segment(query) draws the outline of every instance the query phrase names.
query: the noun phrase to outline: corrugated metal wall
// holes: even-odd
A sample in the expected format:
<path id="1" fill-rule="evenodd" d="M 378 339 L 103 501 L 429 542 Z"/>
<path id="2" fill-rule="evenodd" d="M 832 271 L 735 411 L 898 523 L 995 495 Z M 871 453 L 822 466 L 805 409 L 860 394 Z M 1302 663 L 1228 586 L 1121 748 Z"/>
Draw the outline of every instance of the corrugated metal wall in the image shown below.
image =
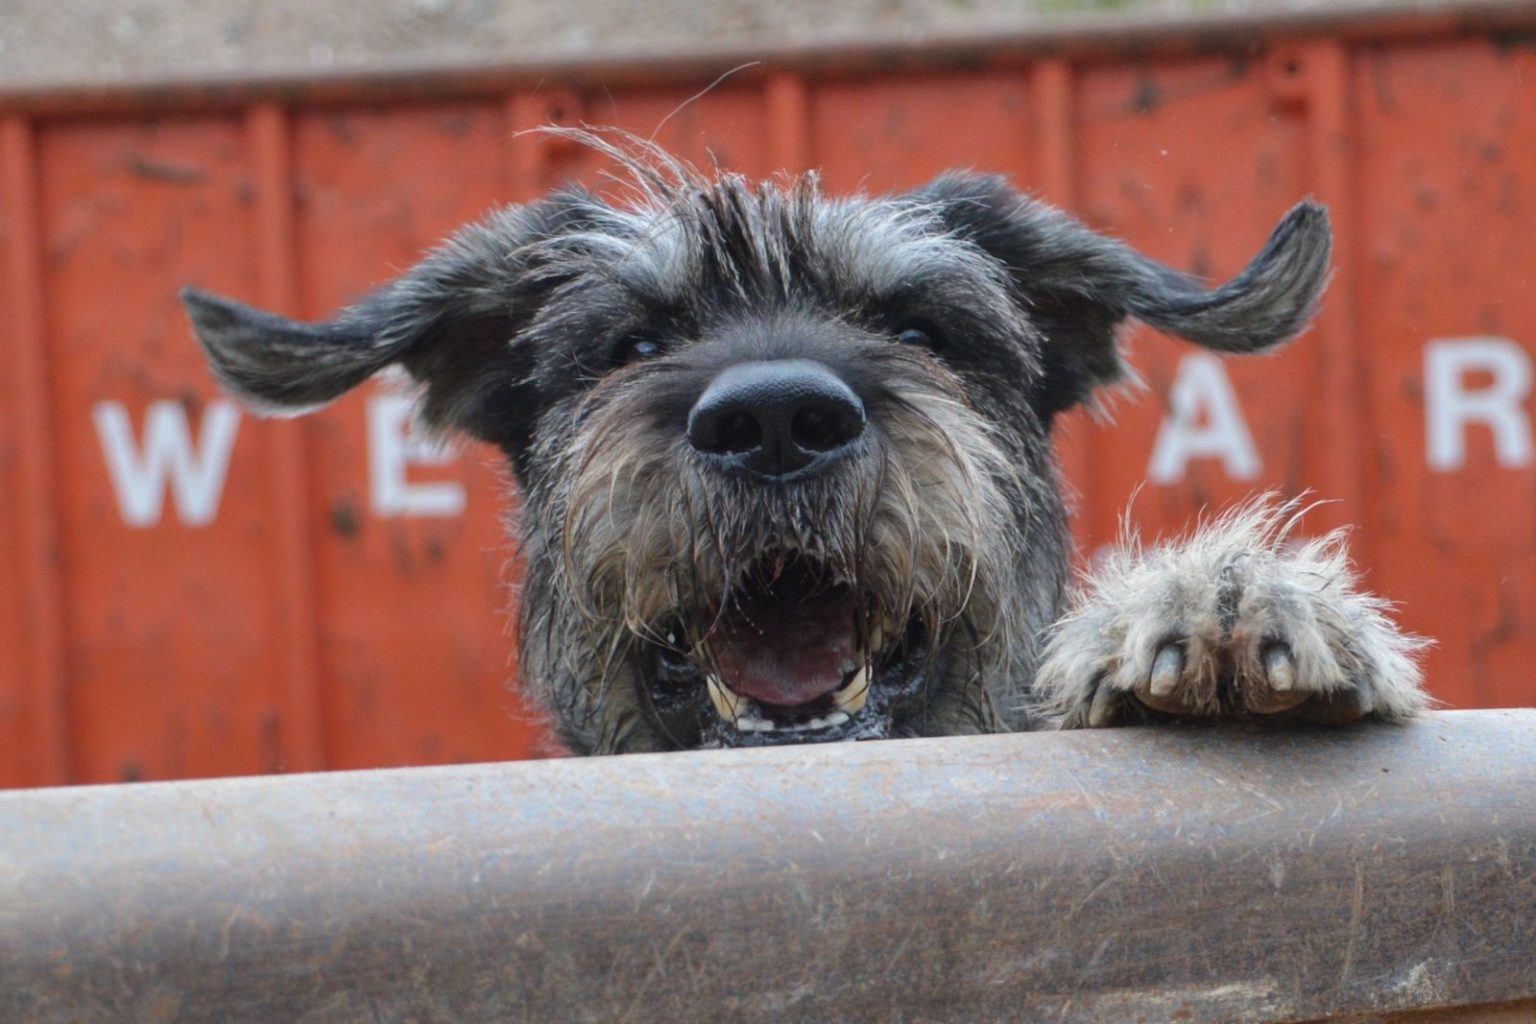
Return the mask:
<path id="1" fill-rule="evenodd" d="M 1112 429 L 1074 417 L 1062 453 L 1081 499 L 1084 550 L 1109 542 L 1136 487 L 1135 520 L 1154 536 L 1182 529 L 1197 512 L 1269 487 L 1339 499 L 1313 515 L 1314 529 L 1350 521 L 1370 585 L 1401 604 L 1404 624 L 1439 640 L 1428 667 L 1434 693 L 1457 707 L 1536 703 L 1536 471 L 1531 384 L 1536 335 L 1536 38 L 1518 25 L 1471 29 L 1445 19 L 1130 50 L 1102 42 L 1045 55 L 999 46 L 880 58 L 802 60 L 745 72 L 679 110 L 720 66 L 573 71 L 565 80 L 512 72 L 394 83 L 0 99 L 0 785 L 23 785 L 513 758 L 539 753 L 543 733 L 504 684 L 515 672 L 504 582 L 513 554 L 500 526 L 505 480 L 490 451 L 472 448 L 447 461 L 404 437 L 399 399 L 370 388 L 307 420 L 265 423 L 242 415 L 214 389 L 174 297 L 192 282 L 297 315 L 320 316 L 414 261 L 422 250 L 485 209 L 600 170 L 587 153 L 518 130 L 550 121 L 613 124 L 752 174 L 819 165 L 832 190 L 908 188 L 953 165 L 1001 171 L 1167 262 L 1219 278 L 1236 270 L 1294 200 L 1311 193 L 1331 204 L 1340 242 L 1337 273 L 1318 329 L 1276 358 L 1224 363 L 1141 329 L 1129 344 L 1150 391 L 1118 401 Z"/>

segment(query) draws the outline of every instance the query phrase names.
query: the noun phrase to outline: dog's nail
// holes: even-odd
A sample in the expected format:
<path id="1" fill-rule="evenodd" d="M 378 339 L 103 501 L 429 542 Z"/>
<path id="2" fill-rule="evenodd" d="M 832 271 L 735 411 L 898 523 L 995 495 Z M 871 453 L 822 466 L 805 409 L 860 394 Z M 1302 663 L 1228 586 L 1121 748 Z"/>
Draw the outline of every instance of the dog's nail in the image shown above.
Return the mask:
<path id="1" fill-rule="evenodd" d="M 1184 655 L 1181 647 L 1174 642 L 1161 647 L 1154 660 L 1149 679 L 1149 693 L 1156 698 L 1166 698 L 1171 696 L 1177 688 L 1184 666 Z"/>
<path id="2" fill-rule="evenodd" d="M 1367 679 L 1357 681 L 1351 688 L 1315 696 L 1301 713 L 1306 720 L 1322 724 L 1337 725 L 1356 721 L 1370 714 L 1374 709 L 1374 685 Z"/>
<path id="3" fill-rule="evenodd" d="M 1270 688 L 1277 693 L 1289 693 L 1295 686 L 1295 666 L 1289 649 L 1284 643 L 1273 643 L 1263 654 L 1264 671 Z"/>
<path id="4" fill-rule="evenodd" d="M 1116 695 L 1109 684 L 1101 677 L 1098 681 L 1088 712 L 1087 725 L 1091 728 L 1102 728 L 1113 724 L 1115 717 L 1115 707 Z"/>
<path id="5" fill-rule="evenodd" d="M 1276 714 L 1297 708 L 1311 699 L 1312 694 L 1297 688 L 1295 660 L 1290 648 L 1285 643 L 1275 642 L 1267 646 L 1261 657 L 1264 675 L 1262 682 L 1243 688 L 1244 701 L 1249 711 L 1258 714 Z"/>

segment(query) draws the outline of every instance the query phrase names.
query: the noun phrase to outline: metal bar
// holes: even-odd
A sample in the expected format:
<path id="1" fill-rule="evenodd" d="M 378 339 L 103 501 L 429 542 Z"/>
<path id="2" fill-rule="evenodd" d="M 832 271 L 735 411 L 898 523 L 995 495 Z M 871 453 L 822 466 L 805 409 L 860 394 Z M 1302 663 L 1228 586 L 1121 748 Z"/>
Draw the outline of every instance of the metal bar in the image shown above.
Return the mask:
<path id="1" fill-rule="evenodd" d="M 302 420 L 265 424 L 273 524 L 276 538 L 277 620 L 283 690 L 279 697 L 281 713 L 278 751 L 284 762 L 273 770 L 313 771 L 325 767 L 323 722 L 313 558 L 309 532 L 306 443 L 307 425 Z M 263 301 L 268 308 L 289 315 L 299 315 L 289 121 L 285 109 L 271 103 L 259 103 L 249 110 L 245 124 L 251 146 L 258 197 L 259 271 Z"/>
<path id="2" fill-rule="evenodd" d="M 589 52 L 569 57 L 462 63 L 397 61 L 383 69 L 193 77 L 118 85 L 44 85 L 0 90 L 0 106 L 39 113 L 140 112 L 158 107 L 242 108 L 256 94 L 276 103 L 363 102 L 460 95 L 495 97 L 557 77 L 564 83 L 606 85 L 688 81 L 716 75 L 749 62 L 800 72 L 894 73 L 918 67 L 1008 65 L 1028 62 L 1044 54 L 1086 58 L 1128 53 L 1206 51 L 1223 45 L 1250 51 L 1278 35 L 1332 35 L 1348 40 L 1381 40 L 1465 33 L 1512 32 L 1521 39 L 1536 21 L 1536 12 L 1525 0 L 1457 0 L 1426 5 L 1385 6 L 1368 0 L 1281 12 L 1241 12 L 1216 18 L 1147 16 L 1068 18 L 1023 30 L 1016 26 L 959 32 L 934 29 L 917 41 L 903 31 L 824 34 L 812 42 L 771 45 L 704 46 L 652 51 Z"/>
<path id="3" fill-rule="evenodd" d="M 811 167 L 810 110 L 807 86 L 802 76 L 784 72 L 775 72 L 768 77 L 764 93 L 771 156 L 779 169 L 797 174 Z"/>
<path id="4" fill-rule="evenodd" d="M 25 497 L 5 524 L 19 539 L 22 578 L 18 585 L 25 595 L 24 713 L 30 721 L 22 733 L 31 743 L 32 784 L 61 784 L 69 780 L 69 749 L 66 679 L 66 635 L 61 587 L 62 557 L 57 526 L 56 483 L 48 374 L 36 141 L 33 126 L 25 117 L 12 116 L 0 121 L 0 171 L 6 205 L 8 277 L 4 313 L 12 342 L 8 368 L 18 383 L 13 417 L 19 490 Z"/>
<path id="5" fill-rule="evenodd" d="M 509 170 L 508 180 L 510 202 L 529 202 L 536 198 L 542 190 L 546 160 L 546 141 L 536 136 L 518 135 L 540 125 L 544 116 L 543 105 L 538 97 L 518 95 L 506 100 L 504 107 L 508 136 Z"/>
<path id="6" fill-rule="evenodd" d="M 1038 189 L 1047 200 L 1068 210 L 1075 210 L 1078 187 L 1077 176 L 1075 79 L 1073 65 L 1063 57 L 1049 57 L 1034 63 L 1030 73 L 1030 89 L 1035 125 L 1032 159 L 1033 187 Z M 1057 455 L 1075 498 L 1074 532 L 1080 548 L 1088 536 L 1113 536 L 1113 517 L 1118 510 L 1103 508 L 1096 498 L 1094 439 L 1088 428 L 1088 414 L 1080 412 L 1068 418 L 1055 432 Z"/>
<path id="7" fill-rule="evenodd" d="M 1057 57 L 1040 60 L 1033 66 L 1030 80 L 1036 123 L 1036 133 L 1033 169 L 1036 184 L 1052 202 L 1069 209 L 1075 205 L 1077 187 L 1073 67 L 1066 59 Z"/>
<path id="8" fill-rule="evenodd" d="M 1328 206 L 1335 237 L 1334 272 L 1314 327 L 1316 338 L 1312 349 L 1318 368 L 1312 421 L 1318 424 L 1312 458 L 1315 478 L 1323 482 L 1326 496 L 1337 503 L 1320 506 L 1314 530 L 1380 521 L 1370 506 L 1377 489 L 1367 486 L 1371 460 L 1360 458 L 1372 422 L 1366 360 L 1358 339 L 1356 268 L 1364 266 L 1353 183 L 1355 154 L 1349 50 L 1337 40 L 1316 40 L 1271 57 L 1272 74 L 1297 76 L 1307 120 L 1307 153 L 1315 196 Z M 1371 530 L 1351 537 L 1356 559 L 1369 566 L 1373 559 Z"/>
<path id="9" fill-rule="evenodd" d="M 1102 1020 L 1269 1021 L 1454 1007 L 1536 997 L 1536 711 L 1441 712 L 1411 726 L 1278 731 L 1188 727 L 980 737 L 0 793 L 0 1019 L 45 1021 L 448 1020 L 462 1021 Z"/>
<path id="10" fill-rule="evenodd" d="M 1536 1019 L 1536 1000 L 1520 1000 L 1515 1002 L 1409 1012 L 1384 1016 L 1373 1014 L 1366 1017 L 1351 1015 L 1347 1018 L 1331 1017 L 1325 1019 L 1332 1024 L 1527 1024 Z M 1305 1024 L 1322 1024 L 1321 1020 Z"/>
<path id="11" fill-rule="evenodd" d="M 567 89 L 542 89 L 533 94 L 519 94 L 503 100 L 503 108 L 509 140 L 508 186 L 510 202 L 527 203 L 539 199 L 554 183 L 560 150 L 571 151 L 569 144 L 533 130 L 550 125 L 578 126 L 584 123 L 582 98 Z"/>

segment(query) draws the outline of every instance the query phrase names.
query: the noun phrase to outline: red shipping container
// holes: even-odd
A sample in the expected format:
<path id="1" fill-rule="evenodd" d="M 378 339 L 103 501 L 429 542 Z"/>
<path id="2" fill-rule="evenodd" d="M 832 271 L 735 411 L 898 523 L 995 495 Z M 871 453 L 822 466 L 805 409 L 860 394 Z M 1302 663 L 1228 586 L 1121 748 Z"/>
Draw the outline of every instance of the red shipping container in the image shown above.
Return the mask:
<path id="1" fill-rule="evenodd" d="M 1437 639 L 1427 667 L 1433 693 L 1454 707 L 1536 704 L 1536 538 L 1533 370 L 1536 340 L 1536 12 L 1512 8 L 1427 17 L 1328 19 L 1220 29 L 783 54 L 685 102 L 737 60 L 732 56 L 620 67 L 529 68 L 385 78 L 0 96 L 0 786 L 520 758 L 549 750 L 541 726 L 505 684 L 516 675 L 508 613 L 514 554 L 501 526 L 507 477 L 491 450 L 430 451 L 405 436 L 402 399 L 378 386 L 299 422 L 255 421 L 217 393 L 174 297 L 189 282 L 301 316 L 319 317 L 400 270 L 463 221 L 571 178 L 597 180 L 599 161 L 563 142 L 517 132 L 547 122 L 612 124 L 651 136 L 684 156 L 758 174 L 820 166 L 829 191 L 911 188 L 950 166 L 1000 171 L 1166 262 L 1220 279 L 1240 267 L 1291 203 L 1311 193 L 1332 207 L 1338 268 L 1318 328 L 1278 357 L 1223 362 L 1142 329 L 1127 341 L 1149 390 L 1117 401 L 1113 427 L 1074 415 L 1062 436 L 1085 554 L 1113 541 L 1119 516 L 1140 484 L 1134 518 L 1149 537 L 1179 532 L 1199 514 L 1265 488 L 1337 499 L 1312 515 L 1308 529 L 1355 523 L 1354 549 L 1372 587 L 1399 603 L 1406 627 Z"/>

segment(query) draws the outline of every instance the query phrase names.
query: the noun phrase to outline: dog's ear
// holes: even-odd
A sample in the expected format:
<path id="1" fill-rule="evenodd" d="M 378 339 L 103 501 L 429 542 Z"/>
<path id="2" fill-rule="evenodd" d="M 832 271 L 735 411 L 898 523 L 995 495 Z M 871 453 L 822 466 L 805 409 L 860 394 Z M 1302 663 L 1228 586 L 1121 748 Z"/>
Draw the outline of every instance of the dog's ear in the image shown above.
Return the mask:
<path id="1" fill-rule="evenodd" d="M 190 287 L 180 296 L 219 382 L 257 411 L 271 415 L 297 415 L 326 405 L 390 364 L 400 364 L 423 388 L 418 418 L 435 432 L 463 431 L 516 452 L 525 447 L 533 408 L 533 355 L 516 341 L 553 279 L 529 272 L 529 244 L 571 228 L 595 200 L 573 191 L 528 206 L 508 207 L 462 230 L 407 272 L 325 323 L 301 323 Z"/>
<path id="2" fill-rule="evenodd" d="M 935 204 L 949 229 L 985 250 L 1005 267 L 1027 313 L 1046 336 L 1039 404 L 1047 417 L 1085 400 L 1096 387 L 1118 380 L 1125 370 L 1114 341 L 1118 326 L 1129 316 L 1213 350 L 1231 353 L 1254 353 L 1279 345 L 1305 328 L 1315 311 L 1329 273 L 1331 234 L 1325 208 L 1307 201 L 1290 210 L 1243 272 L 1215 290 L 1088 228 L 1049 205 L 1018 193 L 1003 178 L 951 173 L 918 193 L 923 201 Z"/>

